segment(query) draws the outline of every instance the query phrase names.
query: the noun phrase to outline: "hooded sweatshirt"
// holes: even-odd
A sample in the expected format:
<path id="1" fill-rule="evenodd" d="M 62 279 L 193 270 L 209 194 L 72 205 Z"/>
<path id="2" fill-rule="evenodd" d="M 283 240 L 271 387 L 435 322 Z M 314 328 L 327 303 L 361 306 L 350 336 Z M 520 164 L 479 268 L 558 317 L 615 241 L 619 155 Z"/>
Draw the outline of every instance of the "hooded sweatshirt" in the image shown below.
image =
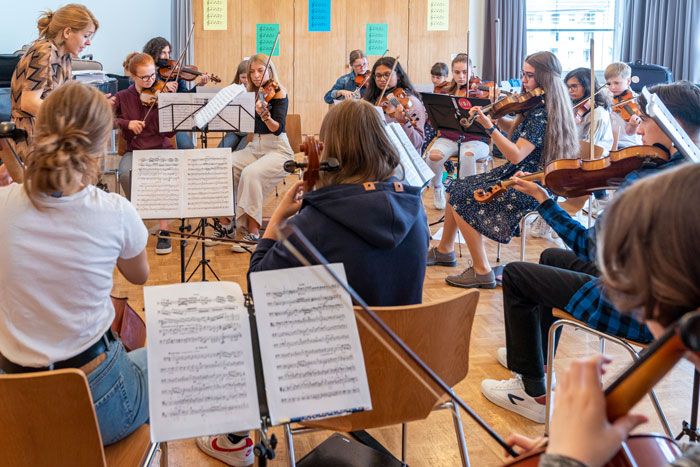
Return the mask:
<path id="1" fill-rule="evenodd" d="M 429 237 L 426 214 L 421 202 L 419 188 L 403 185 L 403 191 L 396 191 L 393 180 L 386 182 L 375 183 L 375 190 L 367 190 L 361 184 L 343 184 L 327 186 L 304 195 L 300 212 L 288 221 L 295 225 L 330 263 L 343 262 L 349 285 L 371 306 L 389 306 L 415 304 L 421 303 Z M 280 243 L 271 239 L 261 239 L 251 259 L 249 272 L 289 268 L 302 266 L 297 259 Z M 292 238 L 292 243 L 302 252 L 306 252 L 299 242 Z"/>

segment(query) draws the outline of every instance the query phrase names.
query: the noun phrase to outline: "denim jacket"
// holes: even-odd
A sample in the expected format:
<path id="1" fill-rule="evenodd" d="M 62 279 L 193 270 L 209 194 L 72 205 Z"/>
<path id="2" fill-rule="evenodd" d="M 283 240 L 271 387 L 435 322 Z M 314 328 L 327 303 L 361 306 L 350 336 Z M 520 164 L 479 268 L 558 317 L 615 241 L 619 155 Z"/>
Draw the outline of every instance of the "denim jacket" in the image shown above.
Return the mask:
<path id="1" fill-rule="evenodd" d="M 358 87 L 354 80 L 356 75 L 353 71 L 348 74 L 344 75 L 339 78 L 331 89 L 326 93 L 324 97 L 324 101 L 329 104 L 333 104 L 334 99 L 341 99 L 343 98 L 338 96 L 338 90 L 347 90 L 353 92 Z M 363 95 L 366 88 L 363 87 L 360 91 Z"/>

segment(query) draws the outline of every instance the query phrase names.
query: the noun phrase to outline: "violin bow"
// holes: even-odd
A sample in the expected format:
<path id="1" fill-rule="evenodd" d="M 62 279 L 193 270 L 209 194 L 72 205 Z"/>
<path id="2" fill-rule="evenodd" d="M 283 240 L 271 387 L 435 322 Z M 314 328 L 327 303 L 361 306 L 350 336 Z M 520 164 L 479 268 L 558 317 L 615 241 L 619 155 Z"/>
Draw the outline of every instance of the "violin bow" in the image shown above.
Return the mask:
<path id="1" fill-rule="evenodd" d="M 581 105 L 588 101 L 591 97 L 590 97 L 583 99 L 579 102 L 573 106 L 573 110 L 574 110 Z M 603 90 L 608 87 L 607 83 L 603 85 L 592 95 L 594 96 L 598 95 Z M 636 97 L 634 98 L 624 102 L 628 102 L 632 100 L 636 99 Z M 613 105 L 613 107 L 616 105 L 620 105 L 623 103 L 622 102 L 617 104 Z M 593 85 L 592 88 L 593 90 Z"/>
<path id="2" fill-rule="evenodd" d="M 362 84 L 353 91 L 353 98 L 357 99 L 361 98 L 360 91 L 370 78 L 371 76 L 371 72 L 364 80 Z M 389 51 L 388 47 L 380 57 L 378 60 L 379 60 L 385 56 Z"/>
<path id="3" fill-rule="evenodd" d="M 195 23 L 193 22 L 189 31 L 185 46 L 180 53 L 176 62 L 175 68 L 178 70 L 173 80 L 171 81 L 177 81 L 184 63 L 184 59 L 185 55 L 190 43 L 193 34 Z M 145 116 L 144 115 L 143 123 L 145 123 L 147 118 L 152 110 L 154 106 L 157 102 L 157 97 L 150 105 L 148 110 Z M 173 77 L 173 70 L 171 67 L 171 70 L 164 82 L 166 85 Z"/>
<path id="4" fill-rule="evenodd" d="M 391 70 L 391 72 L 379 97 L 374 106 L 378 106 L 381 101 L 383 98 L 392 76 L 395 71 L 397 64 L 398 64 L 399 56 L 397 56 Z"/>
<path id="5" fill-rule="evenodd" d="M 595 158 L 595 144 L 594 140 L 595 130 L 595 97 L 596 93 L 595 88 L 594 59 L 594 40 L 591 36 L 590 43 L 590 66 L 591 76 L 590 80 L 591 94 L 590 118 L 589 135 L 589 142 L 590 150 L 589 159 L 592 160 Z M 590 222 L 590 216 L 589 218 L 589 224 Z"/>
<path id="6" fill-rule="evenodd" d="M 271 58 L 277 45 L 279 40 L 280 32 L 278 31 L 270 53 L 264 69 L 263 75 L 261 79 L 260 87 L 258 89 L 257 98 L 263 102 L 264 106 L 264 98 L 260 99 L 260 91 L 264 82 L 264 78 L 269 69 L 270 61 L 271 63 Z"/>

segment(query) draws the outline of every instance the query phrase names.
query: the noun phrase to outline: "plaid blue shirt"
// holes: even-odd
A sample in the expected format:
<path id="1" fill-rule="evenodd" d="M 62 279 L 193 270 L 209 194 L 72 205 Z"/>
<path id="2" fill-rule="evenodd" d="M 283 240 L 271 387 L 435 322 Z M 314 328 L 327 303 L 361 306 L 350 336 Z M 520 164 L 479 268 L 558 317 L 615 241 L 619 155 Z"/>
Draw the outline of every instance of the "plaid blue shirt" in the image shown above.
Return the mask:
<path id="1" fill-rule="evenodd" d="M 574 294 L 565 308 L 567 312 L 592 327 L 602 332 L 641 342 L 652 342 L 653 337 L 646 326 L 628 315 L 615 310 L 613 306 L 605 297 L 599 279 L 593 279 L 587 283 Z M 549 199 L 539 205 L 537 209 L 542 218 L 553 228 L 568 247 L 582 260 L 591 262 L 595 261 L 596 249 L 596 233 L 595 226 L 588 230 L 575 220 L 553 200 Z M 617 191 L 621 191 L 639 179 L 673 167 L 684 162 L 686 160 L 677 152 L 666 164 L 640 169 L 627 175 L 624 181 Z"/>

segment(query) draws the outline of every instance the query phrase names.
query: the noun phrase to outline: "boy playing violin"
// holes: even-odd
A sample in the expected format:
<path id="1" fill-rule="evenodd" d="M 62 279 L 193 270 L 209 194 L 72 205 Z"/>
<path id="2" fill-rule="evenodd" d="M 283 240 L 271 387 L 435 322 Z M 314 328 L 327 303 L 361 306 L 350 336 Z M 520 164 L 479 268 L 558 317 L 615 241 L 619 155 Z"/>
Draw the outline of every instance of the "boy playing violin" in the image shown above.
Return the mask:
<path id="1" fill-rule="evenodd" d="M 618 144 L 618 149 L 620 149 L 640 144 L 640 138 L 636 135 L 636 131 L 641 121 L 640 117 L 636 113 L 630 115 L 629 110 L 638 111 L 638 106 L 635 101 L 630 100 L 636 98 L 636 94 L 630 89 L 631 77 L 631 69 L 626 63 L 620 62 L 614 62 L 607 66 L 605 70 L 605 78 L 607 85 L 613 96 L 613 112 L 617 115 L 612 115 L 613 131 L 619 131 Z M 625 121 L 622 116 L 623 109 L 628 121 Z"/>

